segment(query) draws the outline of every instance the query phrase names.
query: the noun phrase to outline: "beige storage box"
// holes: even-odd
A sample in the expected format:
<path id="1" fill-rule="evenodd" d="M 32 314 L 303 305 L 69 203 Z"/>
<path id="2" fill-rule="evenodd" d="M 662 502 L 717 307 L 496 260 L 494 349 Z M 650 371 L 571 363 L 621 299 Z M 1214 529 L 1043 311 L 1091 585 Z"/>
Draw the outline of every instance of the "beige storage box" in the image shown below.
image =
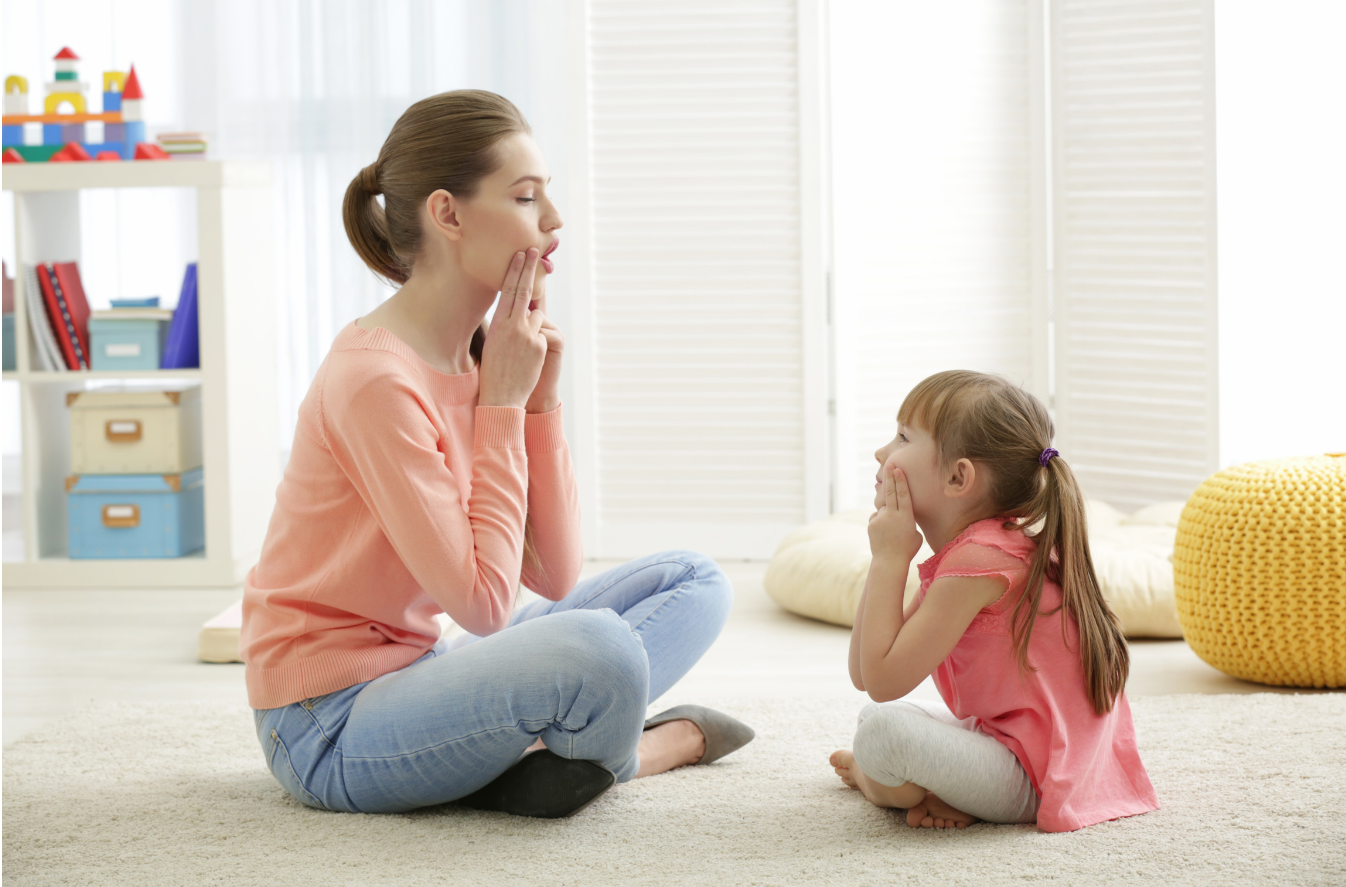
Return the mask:
<path id="1" fill-rule="evenodd" d="M 67 398 L 71 422 L 71 474 L 179 474 L 202 466 L 202 442 L 200 385 L 167 389 L 120 387 L 68 393 Z"/>

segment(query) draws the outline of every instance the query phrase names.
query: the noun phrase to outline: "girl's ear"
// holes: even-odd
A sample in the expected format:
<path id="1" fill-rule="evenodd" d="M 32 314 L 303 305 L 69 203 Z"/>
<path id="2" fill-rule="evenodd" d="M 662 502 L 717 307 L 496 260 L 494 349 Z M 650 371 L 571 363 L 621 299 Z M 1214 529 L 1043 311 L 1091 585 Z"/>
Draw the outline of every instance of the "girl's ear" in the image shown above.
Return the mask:
<path id="1" fill-rule="evenodd" d="M 968 458 L 961 458 L 948 470 L 944 487 L 944 494 L 950 498 L 963 498 L 972 492 L 976 478 L 976 467 Z"/>
<path id="2" fill-rule="evenodd" d="M 462 238 L 462 227 L 458 216 L 459 202 L 452 194 L 445 190 L 440 189 L 433 192 L 426 198 L 425 207 L 430 225 L 448 239 L 456 241 Z"/>

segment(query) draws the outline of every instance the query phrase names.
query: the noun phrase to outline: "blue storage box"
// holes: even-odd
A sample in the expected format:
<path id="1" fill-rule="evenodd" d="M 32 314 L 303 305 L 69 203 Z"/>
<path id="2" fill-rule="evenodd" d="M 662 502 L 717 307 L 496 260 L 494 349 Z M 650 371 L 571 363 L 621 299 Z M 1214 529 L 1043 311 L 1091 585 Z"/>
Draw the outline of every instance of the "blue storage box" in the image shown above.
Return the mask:
<path id="1" fill-rule="evenodd" d="M 169 327 L 168 320 L 145 318 L 110 318 L 94 316 L 89 320 L 93 370 L 156 370 L 160 368 L 161 358 Z"/>
<path id="2" fill-rule="evenodd" d="M 67 478 L 69 553 L 70 558 L 164 558 L 179 557 L 204 547 L 204 500 L 201 468 L 176 475 L 80 475 Z"/>

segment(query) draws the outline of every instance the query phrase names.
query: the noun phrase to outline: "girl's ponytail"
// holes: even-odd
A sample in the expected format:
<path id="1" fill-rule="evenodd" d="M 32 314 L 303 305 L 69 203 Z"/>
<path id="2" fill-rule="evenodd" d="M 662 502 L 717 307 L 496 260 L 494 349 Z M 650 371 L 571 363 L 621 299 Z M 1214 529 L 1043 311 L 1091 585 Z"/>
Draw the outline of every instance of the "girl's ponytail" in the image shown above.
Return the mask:
<path id="1" fill-rule="evenodd" d="M 1028 642 L 1038 613 L 1044 577 L 1053 579 L 1062 589 L 1062 607 L 1078 627 L 1080 654 L 1088 696 L 1097 715 L 1108 713 L 1124 688 L 1129 670 L 1129 653 L 1117 619 L 1105 601 L 1091 560 L 1083 495 L 1071 469 L 1052 449 L 1045 449 L 1040 460 L 1042 483 L 1030 507 L 1030 519 L 1040 524 L 1025 594 L 1020 597 L 1014 612 L 1013 644 L 1021 667 L 1027 667 Z M 1069 620 L 1062 619 L 1063 636 Z"/>
<path id="2" fill-rule="evenodd" d="M 384 209 L 377 203 L 376 196 L 382 192 L 378 182 L 377 162 L 365 167 L 355 176 L 347 188 L 343 203 L 343 220 L 348 238 L 359 256 L 377 275 L 394 284 L 404 284 L 408 276 L 395 254 L 389 239 Z"/>

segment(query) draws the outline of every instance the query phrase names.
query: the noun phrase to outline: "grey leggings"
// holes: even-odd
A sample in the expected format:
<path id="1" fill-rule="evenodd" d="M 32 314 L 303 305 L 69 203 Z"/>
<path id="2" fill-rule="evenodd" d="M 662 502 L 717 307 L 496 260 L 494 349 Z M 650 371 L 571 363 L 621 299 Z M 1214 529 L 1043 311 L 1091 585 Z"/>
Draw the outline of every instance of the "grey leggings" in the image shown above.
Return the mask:
<path id="1" fill-rule="evenodd" d="M 854 743 L 855 761 L 865 775 L 886 786 L 897 786 L 909 781 L 928 790 L 955 808 L 991 823 L 1034 823 L 1040 802 L 1029 778 L 1014 754 L 999 741 L 973 728 L 974 718 L 959 720 L 944 706 L 900 700 L 867 706 L 860 712 Z"/>

